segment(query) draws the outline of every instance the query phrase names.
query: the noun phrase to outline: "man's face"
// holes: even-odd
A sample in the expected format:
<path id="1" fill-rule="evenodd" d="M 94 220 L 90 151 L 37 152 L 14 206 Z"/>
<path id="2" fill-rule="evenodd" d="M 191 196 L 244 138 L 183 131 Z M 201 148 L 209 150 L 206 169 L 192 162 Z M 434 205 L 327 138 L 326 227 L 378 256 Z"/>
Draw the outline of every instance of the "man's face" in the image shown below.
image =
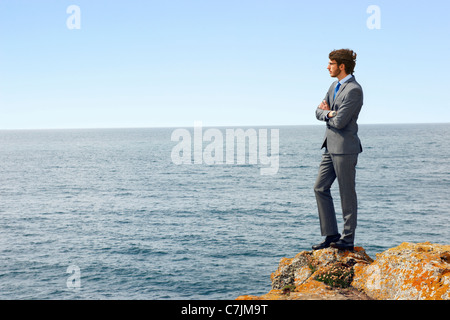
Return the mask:
<path id="1" fill-rule="evenodd" d="M 327 68 L 329 71 L 331 77 L 338 77 L 341 73 L 342 70 L 338 66 L 336 61 L 334 60 L 329 60 L 328 66 Z M 342 64 L 341 66 L 343 66 Z"/>

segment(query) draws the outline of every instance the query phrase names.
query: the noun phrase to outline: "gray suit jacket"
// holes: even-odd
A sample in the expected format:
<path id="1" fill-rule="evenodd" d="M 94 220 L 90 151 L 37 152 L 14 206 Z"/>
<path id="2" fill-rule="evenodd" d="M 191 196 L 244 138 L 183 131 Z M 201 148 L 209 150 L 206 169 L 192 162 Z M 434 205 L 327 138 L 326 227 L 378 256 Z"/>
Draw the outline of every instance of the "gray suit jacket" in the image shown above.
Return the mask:
<path id="1" fill-rule="evenodd" d="M 357 121 L 359 113 L 363 104 L 363 92 L 361 87 L 353 76 L 341 86 L 334 100 L 333 99 L 334 91 L 337 81 L 331 85 L 325 97 L 325 101 L 329 104 L 331 110 L 337 111 L 337 115 L 329 120 L 325 118 L 330 111 L 317 108 L 316 113 L 317 120 L 326 121 L 327 126 L 324 139 L 322 146 L 327 148 L 329 153 L 334 154 L 353 154 L 362 152 L 361 143 L 357 133 L 358 129 Z"/>

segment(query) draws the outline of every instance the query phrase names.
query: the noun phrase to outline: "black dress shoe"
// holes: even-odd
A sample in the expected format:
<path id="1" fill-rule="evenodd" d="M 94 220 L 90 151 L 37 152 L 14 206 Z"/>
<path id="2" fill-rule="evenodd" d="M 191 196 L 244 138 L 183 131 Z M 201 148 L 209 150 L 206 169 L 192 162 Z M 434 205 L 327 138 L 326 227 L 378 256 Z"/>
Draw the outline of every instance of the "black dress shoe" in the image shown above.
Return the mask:
<path id="1" fill-rule="evenodd" d="M 323 242 L 319 244 L 313 245 L 312 248 L 314 250 L 324 249 L 330 247 L 330 244 L 339 240 L 341 236 L 340 234 L 336 234 L 338 235 L 328 236 L 327 236 Z"/>
<path id="2" fill-rule="evenodd" d="M 335 248 L 341 250 L 348 250 L 352 251 L 354 250 L 354 246 L 353 243 L 349 243 L 343 240 L 337 240 L 339 241 L 333 242 L 330 245 L 330 247 Z"/>

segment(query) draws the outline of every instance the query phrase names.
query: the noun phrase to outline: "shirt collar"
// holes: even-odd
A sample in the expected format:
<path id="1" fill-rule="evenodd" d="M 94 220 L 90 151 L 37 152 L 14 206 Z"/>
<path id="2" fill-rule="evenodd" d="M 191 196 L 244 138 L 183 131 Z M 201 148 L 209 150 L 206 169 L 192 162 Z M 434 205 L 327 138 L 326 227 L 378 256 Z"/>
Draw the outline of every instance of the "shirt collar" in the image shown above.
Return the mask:
<path id="1" fill-rule="evenodd" d="M 341 82 L 341 86 L 343 84 L 351 78 L 353 76 L 350 74 L 346 76 L 346 77 L 339 81 L 340 84 Z"/>

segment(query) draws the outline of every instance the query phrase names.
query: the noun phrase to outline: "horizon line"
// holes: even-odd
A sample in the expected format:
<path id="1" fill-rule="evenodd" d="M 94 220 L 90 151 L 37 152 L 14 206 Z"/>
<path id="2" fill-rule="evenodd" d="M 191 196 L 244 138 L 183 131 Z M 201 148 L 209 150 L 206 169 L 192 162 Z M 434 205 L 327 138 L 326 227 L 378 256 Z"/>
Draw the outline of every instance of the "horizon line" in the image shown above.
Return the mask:
<path id="1" fill-rule="evenodd" d="M 66 127 L 44 128 L 0 128 L 0 131 L 36 131 L 43 130 L 41 131 L 56 130 L 103 130 L 126 129 L 162 129 L 185 128 L 194 128 L 195 124 L 191 125 L 182 125 L 164 126 L 166 125 L 158 126 L 121 126 L 113 127 L 115 126 L 107 127 Z M 233 128 L 242 127 L 246 128 L 253 127 L 266 127 L 270 128 L 283 127 L 290 127 L 313 126 L 323 126 L 323 123 L 316 124 L 282 124 L 276 125 L 272 124 L 268 125 L 212 125 L 202 125 L 202 127 L 207 128 Z M 407 122 L 403 123 L 364 123 L 358 124 L 358 126 L 373 125 L 429 125 L 450 124 L 450 122 Z"/>

